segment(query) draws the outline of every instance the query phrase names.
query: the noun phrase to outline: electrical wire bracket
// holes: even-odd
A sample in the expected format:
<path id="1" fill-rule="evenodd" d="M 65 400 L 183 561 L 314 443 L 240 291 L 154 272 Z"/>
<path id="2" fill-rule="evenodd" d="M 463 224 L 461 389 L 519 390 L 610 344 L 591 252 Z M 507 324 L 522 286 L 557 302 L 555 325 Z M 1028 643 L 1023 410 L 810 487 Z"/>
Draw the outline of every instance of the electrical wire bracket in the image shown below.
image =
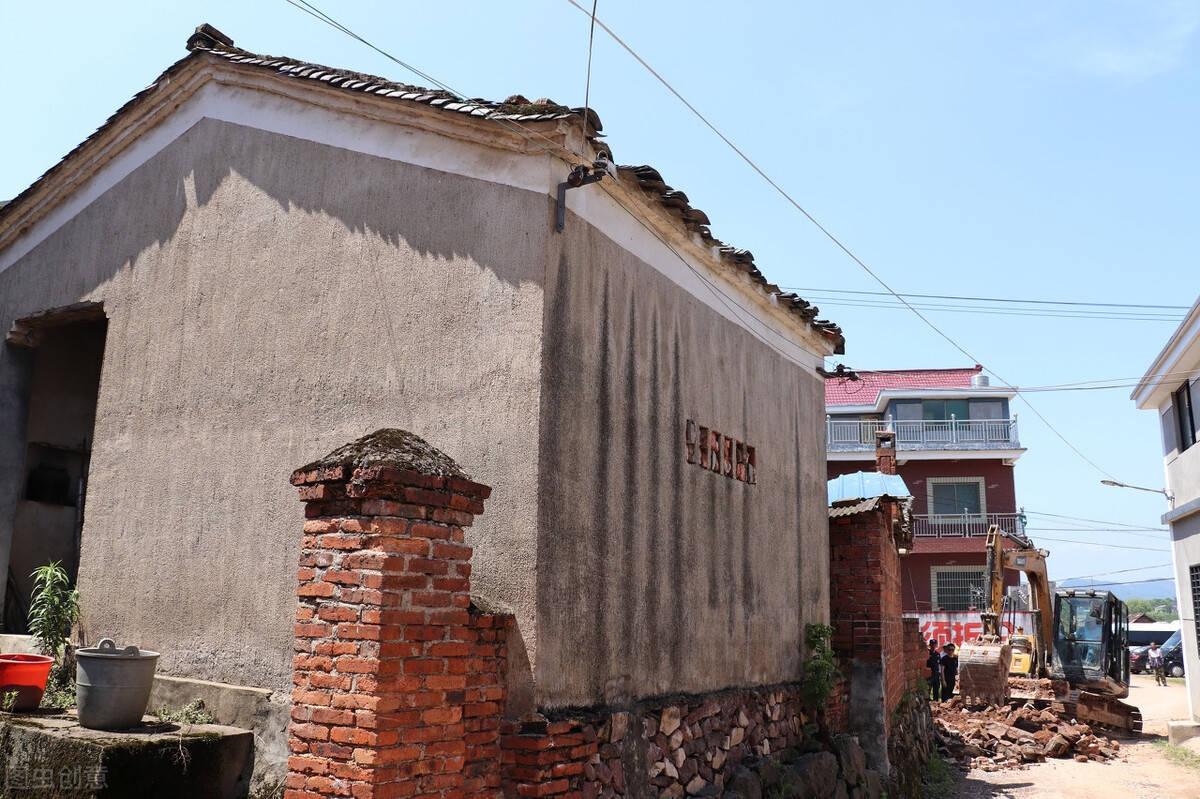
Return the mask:
<path id="1" fill-rule="evenodd" d="M 566 192 L 571 189 L 598 182 L 602 179 L 605 173 L 600 167 L 598 161 L 596 172 L 590 167 L 583 165 L 576 166 L 567 177 L 566 181 L 559 183 L 557 189 L 557 208 L 556 231 L 561 232 L 565 229 L 566 213 Z"/>

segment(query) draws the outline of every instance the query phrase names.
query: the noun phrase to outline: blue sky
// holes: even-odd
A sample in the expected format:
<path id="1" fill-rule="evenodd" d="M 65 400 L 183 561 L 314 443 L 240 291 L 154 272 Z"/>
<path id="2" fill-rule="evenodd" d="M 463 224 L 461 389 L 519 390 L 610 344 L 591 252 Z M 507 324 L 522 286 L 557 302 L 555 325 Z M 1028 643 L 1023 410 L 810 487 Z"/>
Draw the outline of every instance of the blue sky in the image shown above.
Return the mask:
<path id="1" fill-rule="evenodd" d="M 898 291 L 918 293 L 1186 305 L 1197 298 L 1197 96 L 1200 2 L 1017 2 L 981 9 L 976 4 L 601 2 L 597 14 Z M 209 21 L 250 51 L 287 55 L 420 83 L 413 75 L 280 0 L 229 2 L 3 3 L 0 7 L 1 198 L 20 192 L 180 56 L 192 27 Z M 602 32 L 597 30 L 591 93 L 618 163 L 651 164 L 711 217 L 714 236 L 754 251 L 759 267 L 779 285 L 875 291 L 880 287 L 768 187 Z M 513 93 L 583 104 L 588 19 L 565 1 L 420 3 L 344 1 L 322 7 L 377 44 L 472 97 L 503 98 Z M 1174 328 L 1170 323 L 933 313 L 931 319 L 988 367 L 1019 386 L 1141 376 Z M 1022 443 L 1030 449 L 1017 467 L 1018 502 L 1032 511 L 1155 526 L 1164 506 L 1161 496 L 1100 486 L 1102 475 L 1070 451 L 1018 401 Z M 1164 482 L 1156 422 L 1119 390 L 1031 394 L 1037 407 L 1063 435 L 1121 481 L 1158 488 Z M 842 324 L 848 340 L 844 363 L 857 368 L 968 366 L 972 362 L 907 312 L 822 304 L 823 314 Z M 1166 534 L 1034 531 L 1034 535 L 1163 550 L 1116 549 L 1048 541 L 1052 577 L 1061 578 L 1170 562 Z M 1162 568 L 1111 580 L 1167 576 Z"/>

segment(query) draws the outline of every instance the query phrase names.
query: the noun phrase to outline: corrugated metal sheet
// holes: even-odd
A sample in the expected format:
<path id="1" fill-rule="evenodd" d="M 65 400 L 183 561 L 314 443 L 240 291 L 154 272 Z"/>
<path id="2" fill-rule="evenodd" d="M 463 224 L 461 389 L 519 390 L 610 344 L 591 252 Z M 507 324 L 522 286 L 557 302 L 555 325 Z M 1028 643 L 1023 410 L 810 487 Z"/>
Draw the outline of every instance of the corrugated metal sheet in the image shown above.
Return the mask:
<path id="1" fill-rule="evenodd" d="M 830 505 L 849 500 L 869 499 L 882 496 L 901 497 L 911 497 L 912 493 L 899 475 L 886 475 L 879 472 L 857 472 L 840 476 L 828 481 L 828 501 Z"/>

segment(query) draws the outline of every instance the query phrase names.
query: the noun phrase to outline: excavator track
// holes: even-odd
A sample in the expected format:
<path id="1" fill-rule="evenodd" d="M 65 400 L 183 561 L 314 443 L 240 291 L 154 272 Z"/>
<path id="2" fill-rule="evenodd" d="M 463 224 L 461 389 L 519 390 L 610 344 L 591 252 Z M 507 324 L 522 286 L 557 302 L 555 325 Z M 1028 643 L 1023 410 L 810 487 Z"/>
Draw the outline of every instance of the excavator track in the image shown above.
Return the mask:
<path id="1" fill-rule="evenodd" d="M 1086 691 L 1081 691 L 1077 700 L 1075 714 L 1078 721 L 1090 724 L 1097 724 L 1136 735 L 1142 732 L 1142 717 L 1139 709 L 1116 698 L 1093 693 Z"/>

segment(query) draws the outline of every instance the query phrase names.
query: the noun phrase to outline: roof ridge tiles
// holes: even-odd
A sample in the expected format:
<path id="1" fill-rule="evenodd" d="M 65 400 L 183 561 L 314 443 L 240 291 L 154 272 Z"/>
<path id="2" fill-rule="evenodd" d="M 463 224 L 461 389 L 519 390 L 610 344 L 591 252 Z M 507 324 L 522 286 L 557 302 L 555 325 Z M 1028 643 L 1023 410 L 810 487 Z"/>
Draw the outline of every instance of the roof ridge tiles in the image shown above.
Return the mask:
<path id="1" fill-rule="evenodd" d="M 530 104 L 522 95 L 513 95 L 501 102 L 479 98 L 463 99 L 444 89 L 429 89 L 350 70 L 342 70 L 298 59 L 254 53 L 234 45 L 233 40 L 209 24 L 201 24 L 187 40 L 190 55 L 170 66 L 151 85 L 134 96 L 91 135 L 10 202 L 0 207 L 0 223 L 18 210 L 19 203 L 77 152 L 104 131 L 129 108 L 157 88 L 195 54 L 208 55 L 243 67 L 260 69 L 299 80 L 307 80 L 348 91 L 367 93 L 407 102 L 416 102 L 445 112 L 523 122 L 558 120 L 574 116 L 579 117 L 589 139 L 603 136 L 599 117 L 593 108 L 570 108 L 545 99 Z M 716 247 L 718 258 L 744 273 L 766 292 L 779 300 L 779 306 L 799 316 L 816 332 L 833 343 L 836 355 L 844 353 L 844 340 L 840 327 L 826 320 L 815 320 L 818 309 L 797 296 L 785 296 L 755 267 L 753 254 L 748 250 L 731 246 L 714 237 L 709 229 L 710 219 L 705 212 L 690 205 L 687 195 L 667 184 L 658 170 L 648 165 L 616 167 L 619 171 L 629 173 L 644 192 L 655 194 L 663 208 L 686 230 L 697 234 L 707 246 Z"/>

